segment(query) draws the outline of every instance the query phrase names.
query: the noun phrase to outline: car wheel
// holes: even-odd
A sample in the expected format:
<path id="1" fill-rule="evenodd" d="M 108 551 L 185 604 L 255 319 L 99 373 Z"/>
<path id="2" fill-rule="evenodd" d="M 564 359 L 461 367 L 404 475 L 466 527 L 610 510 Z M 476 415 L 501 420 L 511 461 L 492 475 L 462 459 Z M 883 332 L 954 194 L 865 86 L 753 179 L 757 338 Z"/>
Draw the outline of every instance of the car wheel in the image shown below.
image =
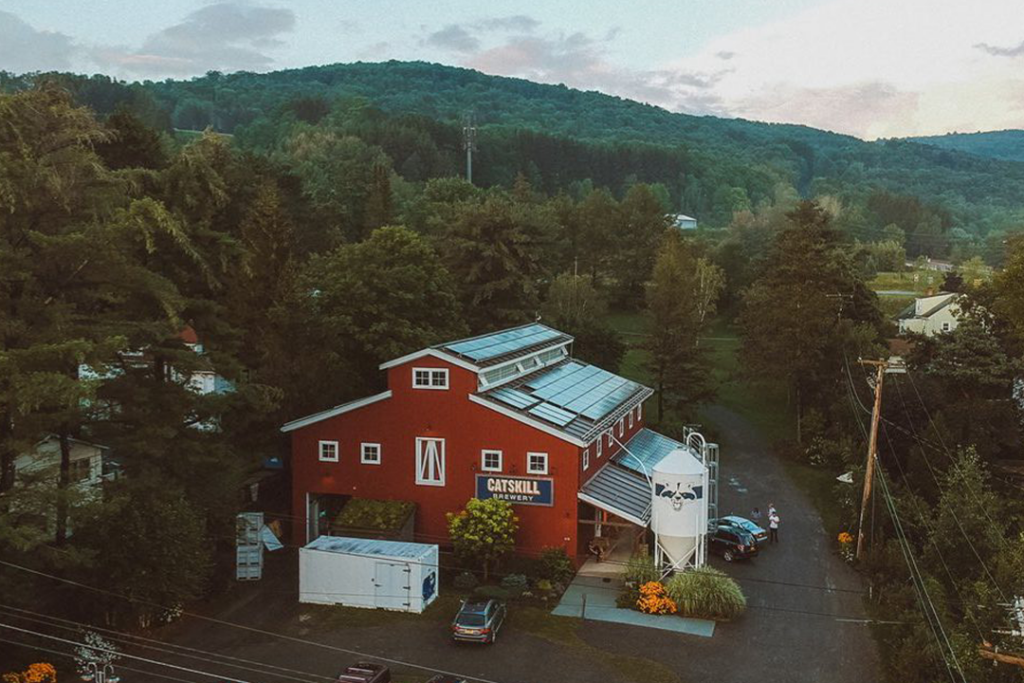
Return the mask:
<path id="1" fill-rule="evenodd" d="M 728 562 L 732 562 L 734 560 L 734 556 L 732 552 L 729 550 L 727 550 L 723 552 L 723 557 L 724 561 Z"/>

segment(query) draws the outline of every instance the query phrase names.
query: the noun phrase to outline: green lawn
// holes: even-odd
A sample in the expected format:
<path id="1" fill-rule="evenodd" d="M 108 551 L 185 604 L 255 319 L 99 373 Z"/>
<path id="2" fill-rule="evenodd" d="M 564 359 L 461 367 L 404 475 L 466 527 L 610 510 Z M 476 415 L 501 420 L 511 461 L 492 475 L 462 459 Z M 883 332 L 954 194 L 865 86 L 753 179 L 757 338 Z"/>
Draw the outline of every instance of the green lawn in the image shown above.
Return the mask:
<path id="1" fill-rule="evenodd" d="M 934 270 L 916 269 L 903 272 L 880 272 L 871 280 L 867 283 L 869 288 L 875 291 L 910 291 L 923 294 L 930 288 L 937 291 L 944 279 L 944 274 Z"/>

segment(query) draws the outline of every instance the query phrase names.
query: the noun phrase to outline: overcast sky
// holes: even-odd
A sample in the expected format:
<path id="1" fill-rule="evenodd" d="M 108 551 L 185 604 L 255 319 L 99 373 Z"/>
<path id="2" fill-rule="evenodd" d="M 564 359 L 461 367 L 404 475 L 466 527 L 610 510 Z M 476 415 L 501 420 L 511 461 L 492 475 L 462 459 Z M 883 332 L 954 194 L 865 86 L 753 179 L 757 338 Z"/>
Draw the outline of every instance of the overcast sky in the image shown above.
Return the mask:
<path id="1" fill-rule="evenodd" d="M 131 0 L 0 0 L 0 70 L 20 72 L 52 69 L 107 73 L 128 79 L 184 78 L 214 69 L 264 71 L 290 67 L 351 61 L 426 60 L 634 98 L 676 111 L 805 124 L 867 138 L 1024 127 L 1024 0 L 536 0 L 473 2 L 462 0 L 163 0 L 157 4 Z"/>

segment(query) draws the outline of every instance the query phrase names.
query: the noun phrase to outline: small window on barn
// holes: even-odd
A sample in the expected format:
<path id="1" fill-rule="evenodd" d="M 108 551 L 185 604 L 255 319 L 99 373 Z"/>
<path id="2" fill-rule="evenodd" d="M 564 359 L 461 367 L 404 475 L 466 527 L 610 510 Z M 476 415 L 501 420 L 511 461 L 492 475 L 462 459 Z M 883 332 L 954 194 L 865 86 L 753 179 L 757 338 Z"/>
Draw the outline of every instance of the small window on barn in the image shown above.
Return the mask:
<path id="1" fill-rule="evenodd" d="M 481 470 L 487 472 L 502 472 L 502 461 L 503 453 L 499 450 L 481 450 Z"/>
<path id="2" fill-rule="evenodd" d="M 448 369 L 424 368 L 413 368 L 413 388 L 448 390 Z"/>
<path id="3" fill-rule="evenodd" d="M 637 419 L 638 421 L 642 419 L 642 404 L 638 404 L 636 410 Z"/>
<path id="4" fill-rule="evenodd" d="M 327 441 L 321 440 L 319 443 L 319 460 L 326 462 L 339 462 L 339 449 L 337 441 Z"/>
<path id="5" fill-rule="evenodd" d="M 602 448 L 603 440 L 599 437 L 596 441 L 596 457 L 599 458 L 602 456 Z"/>
<path id="6" fill-rule="evenodd" d="M 530 474 L 548 474 L 548 453 L 540 453 L 532 452 L 527 454 L 527 472 Z"/>
<path id="7" fill-rule="evenodd" d="M 589 469 L 590 459 L 590 451 L 588 447 L 583 453 L 583 470 L 585 471 Z"/>
<path id="8" fill-rule="evenodd" d="M 630 409 L 629 416 L 629 428 L 631 431 L 634 427 L 634 411 Z"/>
<path id="9" fill-rule="evenodd" d="M 623 416 L 618 422 L 618 433 L 619 437 L 624 436 L 625 428 L 625 419 Z"/>
<path id="10" fill-rule="evenodd" d="M 381 460 L 381 445 L 378 443 L 361 443 L 361 463 L 366 464 L 380 464 Z"/>

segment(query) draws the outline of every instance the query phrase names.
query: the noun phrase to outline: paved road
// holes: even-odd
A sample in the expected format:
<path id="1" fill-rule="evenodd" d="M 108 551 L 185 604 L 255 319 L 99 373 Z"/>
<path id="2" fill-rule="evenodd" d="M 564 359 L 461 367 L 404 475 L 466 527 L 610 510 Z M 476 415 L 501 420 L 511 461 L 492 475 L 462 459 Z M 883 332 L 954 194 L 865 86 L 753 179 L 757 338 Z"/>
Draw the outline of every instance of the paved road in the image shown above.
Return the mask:
<path id="1" fill-rule="evenodd" d="M 745 515 L 755 505 L 764 509 L 772 500 L 782 516 L 781 541 L 750 563 L 714 563 L 740 580 L 751 606 L 735 623 L 719 624 L 712 639 L 629 626 L 587 621 L 577 631 L 585 643 L 606 651 L 658 660 L 678 674 L 682 682 L 714 681 L 718 683 L 871 683 L 880 680 L 876 650 L 867 625 L 835 617 L 863 617 L 859 577 L 835 555 L 812 505 L 788 479 L 781 465 L 770 453 L 764 438 L 744 418 L 720 406 L 709 412 L 722 434 L 720 510 Z M 302 621 L 311 609 L 296 602 L 294 558 L 272 557 L 263 583 L 238 586 L 212 610 L 221 619 L 294 636 L 298 642 L 188 619 L 164 629 L 157 637 L 184 645 L 297 670 L 273 676 L 223 667 L 208 661 L 148 654 L 252 683 L 324 683 L 354 656 L 301 642 L 306 641 L 410 661 L 503 683 L 626 683 L 629 679 L 581 649 L 508 628 L 495 648 L 450 645 L 441 621 L 406 618 L 386 626 Z M 130 680 L 140 683 L 148 678 L 134 674 Z M 184 674 L 185 680 L 212 680 Z M 784 583 L 814 586 L 801 589 Z"/>
<path id="2" fill-rule="evenodd" d="M 720 488 L 720 512 L 747 515 L 755 505 L 764 511 L 770 501 L 776 504 L 781 518 L 780 541 L 751 562 L 728 565 L 716 559 L 712 562 L 739 580 L 749 601 L 748 613 L 733 623 L 719 624 L 712 639 L 676 637 L 651 631 L 633 635 L 632 643 L 642 643 L 649 655 L 672 666 L 685 681 L 713 681 L 725 683 L 746 683 L 754 681 L 785 681 L 789 683 L 871 683 L 880 680 L 877 651 L 867 625 L 819 614 L 864 617 L 860 577 L 830 550 L 831 544 L 811 503 L 787 477 L 782 466 L 770 452 L 768 443 L 748 421 L 731 410 L 716 406 L 708 411 L 722 436 Z M 588 641 L 612 649 L 622 642 L 622 634 L 601 625 L 588 630 Z M 837 589 L 833 592 L 783 585 L 793 583 Z"/>

